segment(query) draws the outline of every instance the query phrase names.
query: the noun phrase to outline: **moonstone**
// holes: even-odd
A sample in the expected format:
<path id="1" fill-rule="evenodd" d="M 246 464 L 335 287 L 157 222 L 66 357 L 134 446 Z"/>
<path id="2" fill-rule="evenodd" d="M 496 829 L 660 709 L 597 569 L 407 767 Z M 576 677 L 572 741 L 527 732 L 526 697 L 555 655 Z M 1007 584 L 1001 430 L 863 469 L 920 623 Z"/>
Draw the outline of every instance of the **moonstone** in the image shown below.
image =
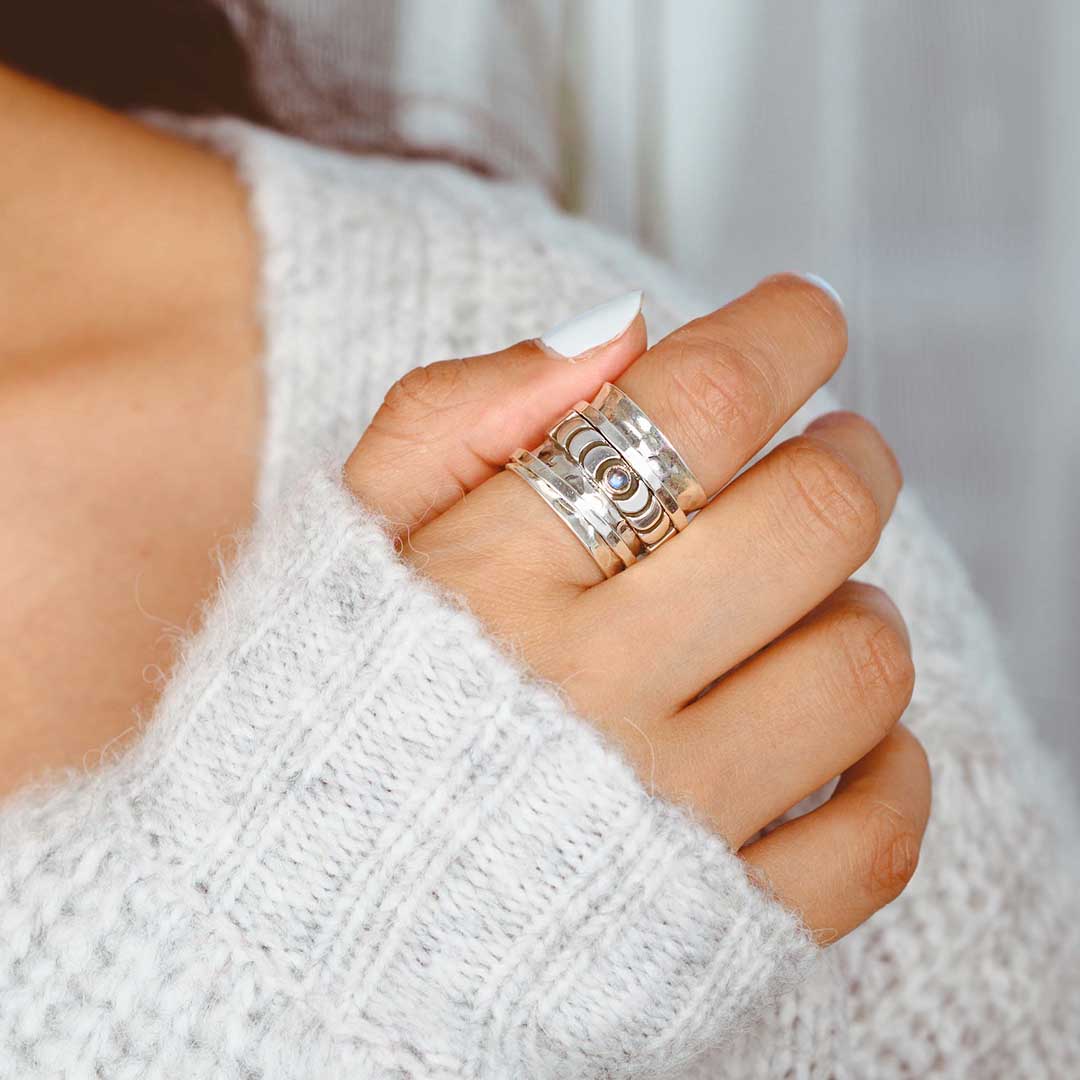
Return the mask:
<path id="1" fill-rule="evenodd" d="M 630 485 L 631 479 L 628 473 L 624 468 L 616 467 L 607 471 L 605 475 L 605 484 L 612 492 L 621 492 L 627 489 Z"/>

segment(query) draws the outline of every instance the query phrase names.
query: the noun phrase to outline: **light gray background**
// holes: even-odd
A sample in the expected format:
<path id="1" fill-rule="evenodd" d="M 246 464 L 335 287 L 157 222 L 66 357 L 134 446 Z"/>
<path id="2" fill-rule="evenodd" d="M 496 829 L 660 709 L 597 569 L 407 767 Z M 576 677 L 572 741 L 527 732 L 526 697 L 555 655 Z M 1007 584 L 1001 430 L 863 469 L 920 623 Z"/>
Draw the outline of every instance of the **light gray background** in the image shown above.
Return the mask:
<path id="1" fill-rule="evenodd" d="M 564 135 L 571 201 L 587 215 L 633 233 L 725 298 L 775 269 L 808 270 L 824 275 L 842 292 L 849 315 L 852 348 L 838 383 L 846 403 L 874 417 L 898 449 L 910 483 L 920 488 L 964 556 L 1001 626 L 1007 660 L 1047 738 L 1080 770 L 1080 360 L 1080 5 L 1068 0 L 991 4 L 976 0 L 781 2 L 777 0 L 594 0 L 565 6 Z"/>
<path id="2" fill-rule="evenodd" d="M 1062 0 L 453 0 L 220 0 L 249 46 L 262 98 L 281 126 L 312 139 L 361 152 L 407 144 L 415 151 L 485 162 L 492 172 L 561 191 L 568 206 L 635 237 L 708 287 L 717 304 L 780 268 L 817 272 L 845 296 L 852 346 L 838 384 L 845 403 L 874 417 L 897 448 L 911 484 L 919 487 L 965 558 L 1002 628 L 1006 659 L 1046 737 L 1069 760 L 1080 783 L 1080 421 L 1080 289 L 1080 2 Z"/>

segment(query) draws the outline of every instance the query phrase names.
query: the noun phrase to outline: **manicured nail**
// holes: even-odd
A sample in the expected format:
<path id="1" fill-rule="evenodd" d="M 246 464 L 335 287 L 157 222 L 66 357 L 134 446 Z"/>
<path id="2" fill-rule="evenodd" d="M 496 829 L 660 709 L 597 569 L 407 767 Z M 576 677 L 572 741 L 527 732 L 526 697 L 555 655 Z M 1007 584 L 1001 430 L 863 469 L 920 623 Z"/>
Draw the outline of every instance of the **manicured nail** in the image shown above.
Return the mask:
<path id="1" fill-rule="evenodd" d="M 800 276 L 825 292 L 830 296 L 842 311 L 844 310 L 844 304 L 842 298 L 834 287 L 827 281 L 823 278 L 815 274 L 809 273 L 802 273 Z"/>
<path id="2" fill-rule="evenodd" d="M 600 346 L 613 341 L 625 333 L 641 310 L 643 294 L 641 290 L 634 290 L 596 306 L 547 332 L 540 339 L 548 348 L 568 359 L 572 360 Z"/>

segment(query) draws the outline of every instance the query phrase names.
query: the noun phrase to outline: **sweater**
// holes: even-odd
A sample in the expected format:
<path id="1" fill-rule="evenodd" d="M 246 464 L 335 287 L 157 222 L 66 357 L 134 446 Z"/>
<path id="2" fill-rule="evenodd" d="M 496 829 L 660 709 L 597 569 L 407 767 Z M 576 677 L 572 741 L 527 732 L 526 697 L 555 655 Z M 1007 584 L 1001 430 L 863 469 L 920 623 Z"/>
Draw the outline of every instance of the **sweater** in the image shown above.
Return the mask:
<path id="1" fill-rule="evenodd" d="M 228 121 L 177 125 L 232 156 L 247 185 L 263 248 L 266 414 L 257 521 L 138 743 L 117 760 L 16 795 L 0 809 L 0 1077 L 416 1078 L 1065 1077 L 1080 1075 L 1080 942 L 1075 918 L 1077 813 L 1004 673 L 992 628 L 962 569 L 914 496 L 906 493 L 863 577 L 887 588 L 908 618 L 919 676 L 906 720 L 928 749 L 936 799 L 919 872 L 902 897 L 834 947 L 819 950 L 799 921 L 746 875 L 741 860 L 686 810 L 653 796 L 609 744 L 477 622 L 459 598 L 442 593 L 402 562 L 381 524 L 342 488 L 338 469 L 395 377 L 434 358 L 492 351 L 630 286 L 645 287 L 651 331 L 663 333 L 706 307 L 663 267 L 605 233 L 563 216 L 533 187 L 483 180 L 450 165 L 351 157 Z M 791 422 L 798 426 L 831 405 L 823 392 Z"/>

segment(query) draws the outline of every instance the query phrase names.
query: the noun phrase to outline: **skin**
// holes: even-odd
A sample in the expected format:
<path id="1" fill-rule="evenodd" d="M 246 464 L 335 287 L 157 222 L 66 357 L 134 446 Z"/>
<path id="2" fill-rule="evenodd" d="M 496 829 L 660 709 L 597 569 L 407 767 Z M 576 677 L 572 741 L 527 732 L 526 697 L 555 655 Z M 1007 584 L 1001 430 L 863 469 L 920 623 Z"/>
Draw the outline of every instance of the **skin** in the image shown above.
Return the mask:
<path id="1" fill-rule="evenodd" d="M 920 745 L 900 723 L 914 677 L 904 620 L 885 595 L 849 580 L 877 543 L 902 481 L 892 452 L 870 423 L 849 413 L 831 414 L 733 479 L 790 414 L 834 373 L 847 345 L 843 314 L 828 296 L 801 278 L 781 275 L 649 348 L 640 316 L 618 339 L 571 363 L 532 340 L 490 356 L 439 362 L 410 373 L 393 387 L 345 466 L 344 479 L 361 500 L 385 516 L 417 571 L 462 594 L 492 633 L 516 649 L 539 675 L 559 683 L 580 715 L 605 731 L 657 793 L 689 803 L 826 942 L 851 930 L 899 893 L 913 874 L 930 804 L 929 771 Z M 250 521 L 259 425 L 256 253 L 239 184 L 218 158 L 0 71 L 0 152 L 7 165 L 0 177 L 0 480 L 7 510 L 0 525 L 0 572 L 8 602 L 0 616 L 0 783 L 11 788 L 45 766 L 76 763 L 131 727 L 132 708 L 150 709 L 158 689 L 143 677 L 148 665 L 167 669 L 172 653 L 162 624 L 191 627 L 217 576 L 210 550 Z M 670 436 L 715 499 L 683 533 L 627 572 L 605 581 L 586 552 L 528 486 L 499 467 L 517 445 L 533 446 L 553 419 L 606 380 L 618 381 Z M 759 837 L 764 826 L 839 773 L 840 786 L 824 807 Z"/>
<path id="2" fill-rule="evenodd" d="M 188 628 L 218 578 L 211 550 L 247 524 L 251 513 L 259 425 L 258 328 L 255 312 L 256 249 L 242 193 L 228 165 L 213 156 L 0 69 L 0 487 L 4 508 L 0 526 L 0 793 L 50 767 L 91 764 L 105 745 L 133 729 L 135 708 L 148 713 L 158 693 L 156 673 L 171 665 L 177 628 Z"/>

